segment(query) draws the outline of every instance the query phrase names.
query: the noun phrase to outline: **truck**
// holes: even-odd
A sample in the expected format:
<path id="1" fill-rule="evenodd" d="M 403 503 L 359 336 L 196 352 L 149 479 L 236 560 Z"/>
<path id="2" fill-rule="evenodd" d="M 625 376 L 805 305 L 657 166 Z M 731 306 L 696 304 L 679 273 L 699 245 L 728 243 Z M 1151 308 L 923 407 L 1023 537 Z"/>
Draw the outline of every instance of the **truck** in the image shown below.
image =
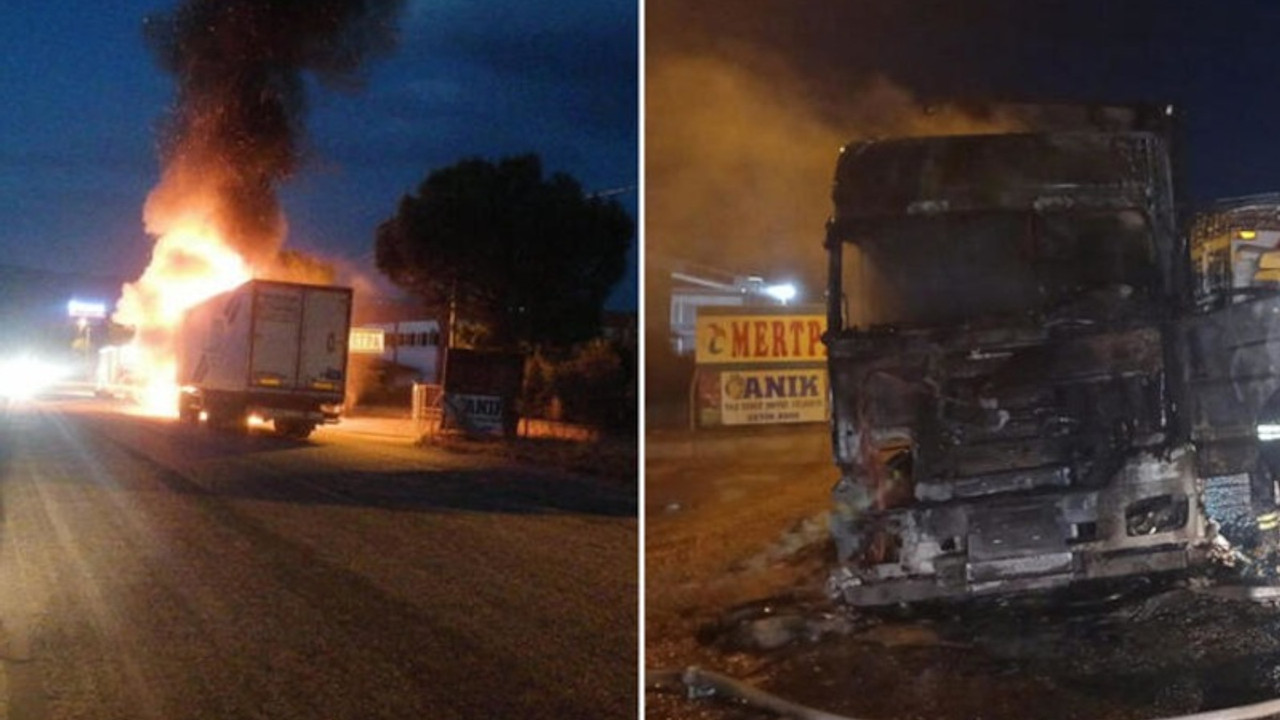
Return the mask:
<path id="1" fill-rule="evenodd" d="M 1104 580 L 1194 570 L 1218 563 L 1241 563 L 1273 546 L 1277 485 L 1258 429 L 1271 413 L 1280 422 L 1280 324 L 1280 297 L 1274 289 L 1243 292 L 1219 282 L 1216 297 L 1191 262 L 1190 244 L 1180 221 L 1173 146 L 1174 111 L 1162 106 L 1117 106 L 1062 127 L 983 135 L 898 138 L 855 142 L 842 149 L 835 172 L 832 215 L 827 224 L 827 343 L 833 454 L 840 476 L 833 490 L 831 530 L 838 554 L 831 589 L 851 605 L 870 606 L 1036 591 Z"/>
<path id="2" fill-rule="evenodd" d="M 298 439 L 307 437 L 317 425 L 337 422 L 344 395 L 352 297 L 351 288 L 259 280 L 252 280 L 188 309 L 177 333 L 177 380 L 179 385 L 178 414 L 182 421 L 195 424 L 203 417 L 211 428 L 244 428 L 251 417 L 272 423 L 277 434 Z"/>

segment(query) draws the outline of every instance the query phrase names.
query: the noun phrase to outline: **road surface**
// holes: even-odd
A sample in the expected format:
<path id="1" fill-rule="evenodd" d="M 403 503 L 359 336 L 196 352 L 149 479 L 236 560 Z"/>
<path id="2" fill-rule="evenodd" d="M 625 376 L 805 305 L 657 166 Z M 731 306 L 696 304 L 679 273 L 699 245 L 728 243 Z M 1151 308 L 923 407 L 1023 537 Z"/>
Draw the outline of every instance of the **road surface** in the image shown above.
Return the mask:
<path id="1" fill-rule="evenodd" d="M 637 520 L 634 488 L 560 473 L 506 466 L 482 456 L 449 454 L 372 436 L 323 429 L 303 443 L 260 434 L 220 435 L 162 420 L 125 415 L 107 403 L 80 401 L 25 403 L 0 412 L 0 718 L 505 718 L 635 717 L 637 710 Z"/>

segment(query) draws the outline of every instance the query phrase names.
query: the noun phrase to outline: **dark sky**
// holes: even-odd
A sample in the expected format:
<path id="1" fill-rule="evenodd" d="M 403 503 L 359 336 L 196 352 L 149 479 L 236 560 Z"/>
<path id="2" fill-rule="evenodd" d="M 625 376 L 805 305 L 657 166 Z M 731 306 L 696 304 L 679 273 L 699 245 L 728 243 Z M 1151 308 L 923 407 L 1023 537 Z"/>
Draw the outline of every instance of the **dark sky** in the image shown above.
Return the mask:
<path id="1" fill-rule="evenodd" d="M 371 269 L 374 227 L 393 213 L 400 196 L 414 189 L 429 171 L 471 156 L 491 158 L 536 151 L 547 169 L 574 175 L 588 191 L 624 190 L 615 196 L 634 217 L 638 217 L 638 24 L 636 0 L 578 0 L 547 4 L 500 0 L 480 4 L 455 0 L 407 0 L 398 50 L 367 68 L 363 90 L 338 92 L 310 83 L 305 167 L 281 192 L 290 228 L 286 247 L 349 260 Z M 0 79 L 0 264 L 137 277 L 148 258 L 151 244 L 143 229 L 142 206 L 159 177 L 158 127 L 173 98 L 172 80 L 156 66 L 142 38 L 143 17 L 176 4 L 162 0 L 70 1 L 9 0 L 0 29 L 0 46 L 5 47 Z M 638 252 L 632 249 L 632 269 L 610 299 L 611 307 L 636 307 Z"/>
<path id="2" fill-rule="evenodd" d="M 742 0 L 713 6 L 672 0 L 647 2 L 647 253 L 676 255 L 761 274 L 806 276 L 814 284 L 837 146 L 862 135 L 930 131 L 915 122 L 924 103 L 999 101 L 1160 102 L 1178 105 L 1183 113 L 1185 184 L 1194 202 L 1280 190 L 1280 50 L 1274 40 L 1280 25 L 1280 2 L 1115 0 L 850 0 L 846 1 Z M 699 189 L 716 185 L 706 198 L 693 198 Z M 697 175 L 699 161 L 709 172 Z"/>

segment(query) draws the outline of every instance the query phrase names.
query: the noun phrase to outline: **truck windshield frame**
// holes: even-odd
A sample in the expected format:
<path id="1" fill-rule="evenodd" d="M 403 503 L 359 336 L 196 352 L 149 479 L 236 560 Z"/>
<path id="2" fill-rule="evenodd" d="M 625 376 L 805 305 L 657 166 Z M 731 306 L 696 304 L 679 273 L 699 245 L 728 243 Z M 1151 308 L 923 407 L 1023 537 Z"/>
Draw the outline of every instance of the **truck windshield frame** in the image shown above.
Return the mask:
<path id="1" fill-rule="evenodd" d="M 844 317 L 842 325 L 932 325 L 1012 315 L 1033 315 L 1046 318 L 1099 292 L 1137 302 L 1155 300 L 1159 295 L 1159 282 L 1150 269 L 1155 266 L 1155 238 L 1146 216 L 1140 210 L 1088 210 L 1043 213 L 997 212 L 941 214 L 900 218 L 891 223 L 867 223 L 853 241 L 842 244 L 842 273 L 838 290 L 846 298 L 852 317 Z"/>
<path id="2" fill-rule="evenodd" d="M 857 143 L 842 150 L 832 194 L 836 209 L 828 223 L 828 328 L 837 333 L 861 325 L 965 322 L 984 315 L 1051 312 L 1097 291 L 1160 302 L 1171 298 L 1179 238 L 1175 228 L 1160 219 L 1173 216 L 1170 170 L 1160 138 L 1146 132 L 1074 133 L 913 138 Z M 878 271 L 853 299 L 845 294 L 851 275 L 866 282 L 868 265 L 892 257 L 888 274 Z M 939 298 L 939 293 L 960 287 L 964 297 Z M 878 309 L 858 301 L 869 296 L 880 297 Z M 992 248 L 973 238 L 989 237 Z"/>

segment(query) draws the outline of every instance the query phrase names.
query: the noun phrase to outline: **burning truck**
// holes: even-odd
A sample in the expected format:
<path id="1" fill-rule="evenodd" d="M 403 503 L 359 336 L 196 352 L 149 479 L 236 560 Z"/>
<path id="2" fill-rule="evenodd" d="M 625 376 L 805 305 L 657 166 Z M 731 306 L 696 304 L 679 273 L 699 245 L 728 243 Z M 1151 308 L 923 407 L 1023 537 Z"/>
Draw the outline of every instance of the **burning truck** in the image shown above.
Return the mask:
<path id="1" fill-rule="evenodd" d="M 203 416 L 211 428 L 244 428 L 250 417 L 272 422 L 277 434 L 299 439 L 308 437 L 317 425 L 336 422 L 344 396 L 352 290 L 341 287 L 253 280 L 188 309 L 177 337 L 178 418 L 193 425 Z"/>
<path id="2" fill-rule="evenodd" d="M 1195 256 L 1176 216 L 1170 108 L 1113 107 L 1070 129 L 990 135 L 906 138 L 854 143 L 842 149 L 834 179 L 834 213 L 828 224 L 828 345 L 834 454 L 841 476 L 834 490 L 832 525 L 840 566 L 832 577 L 833 589 L 853 605 L 873 605 L 1042 589 L 1083 581 L 1191 569 L 1267 541 L 1276 513 L 1276 483 L 1259 427 L 1280 423 L 1280 296 L 1275 285 L 1237 278 L 1243 248 L 1197 236 Z M 1264 268 L 1280 265 L 1275 243 L 1260 250 Z"/>
<path id="3" fill-rule="evenodd" d="M 320 85 L 354 87 L 366 63 L 395 49 L 402 0 L 185 0 L 169 10 L 153 13 L 144 19 L 144 34 L 161 68 L 176 80 L 176 96 L 162 123 L 160 180 L 148 195 L 143 211 L 146 233 L 154 238 L 150 261 L 140 276 L 123 287 L 111 321 L 133 332 L 128 346 L 102 355 L 100 392 L 133 397 L 147 413 L 191 419 L 206 416 L 216 425 L 237 425 L 252 415 L 272 419 L 281 433 L 302 438 L 318 423 L 333 421 L 333 406 L 341 402 L 351 291 L 334 286 L 336 270 L 327 262 L 284 247 L 289 226 L 276 191 L 303 166 L 303 132 L 310 78 Z"/>

